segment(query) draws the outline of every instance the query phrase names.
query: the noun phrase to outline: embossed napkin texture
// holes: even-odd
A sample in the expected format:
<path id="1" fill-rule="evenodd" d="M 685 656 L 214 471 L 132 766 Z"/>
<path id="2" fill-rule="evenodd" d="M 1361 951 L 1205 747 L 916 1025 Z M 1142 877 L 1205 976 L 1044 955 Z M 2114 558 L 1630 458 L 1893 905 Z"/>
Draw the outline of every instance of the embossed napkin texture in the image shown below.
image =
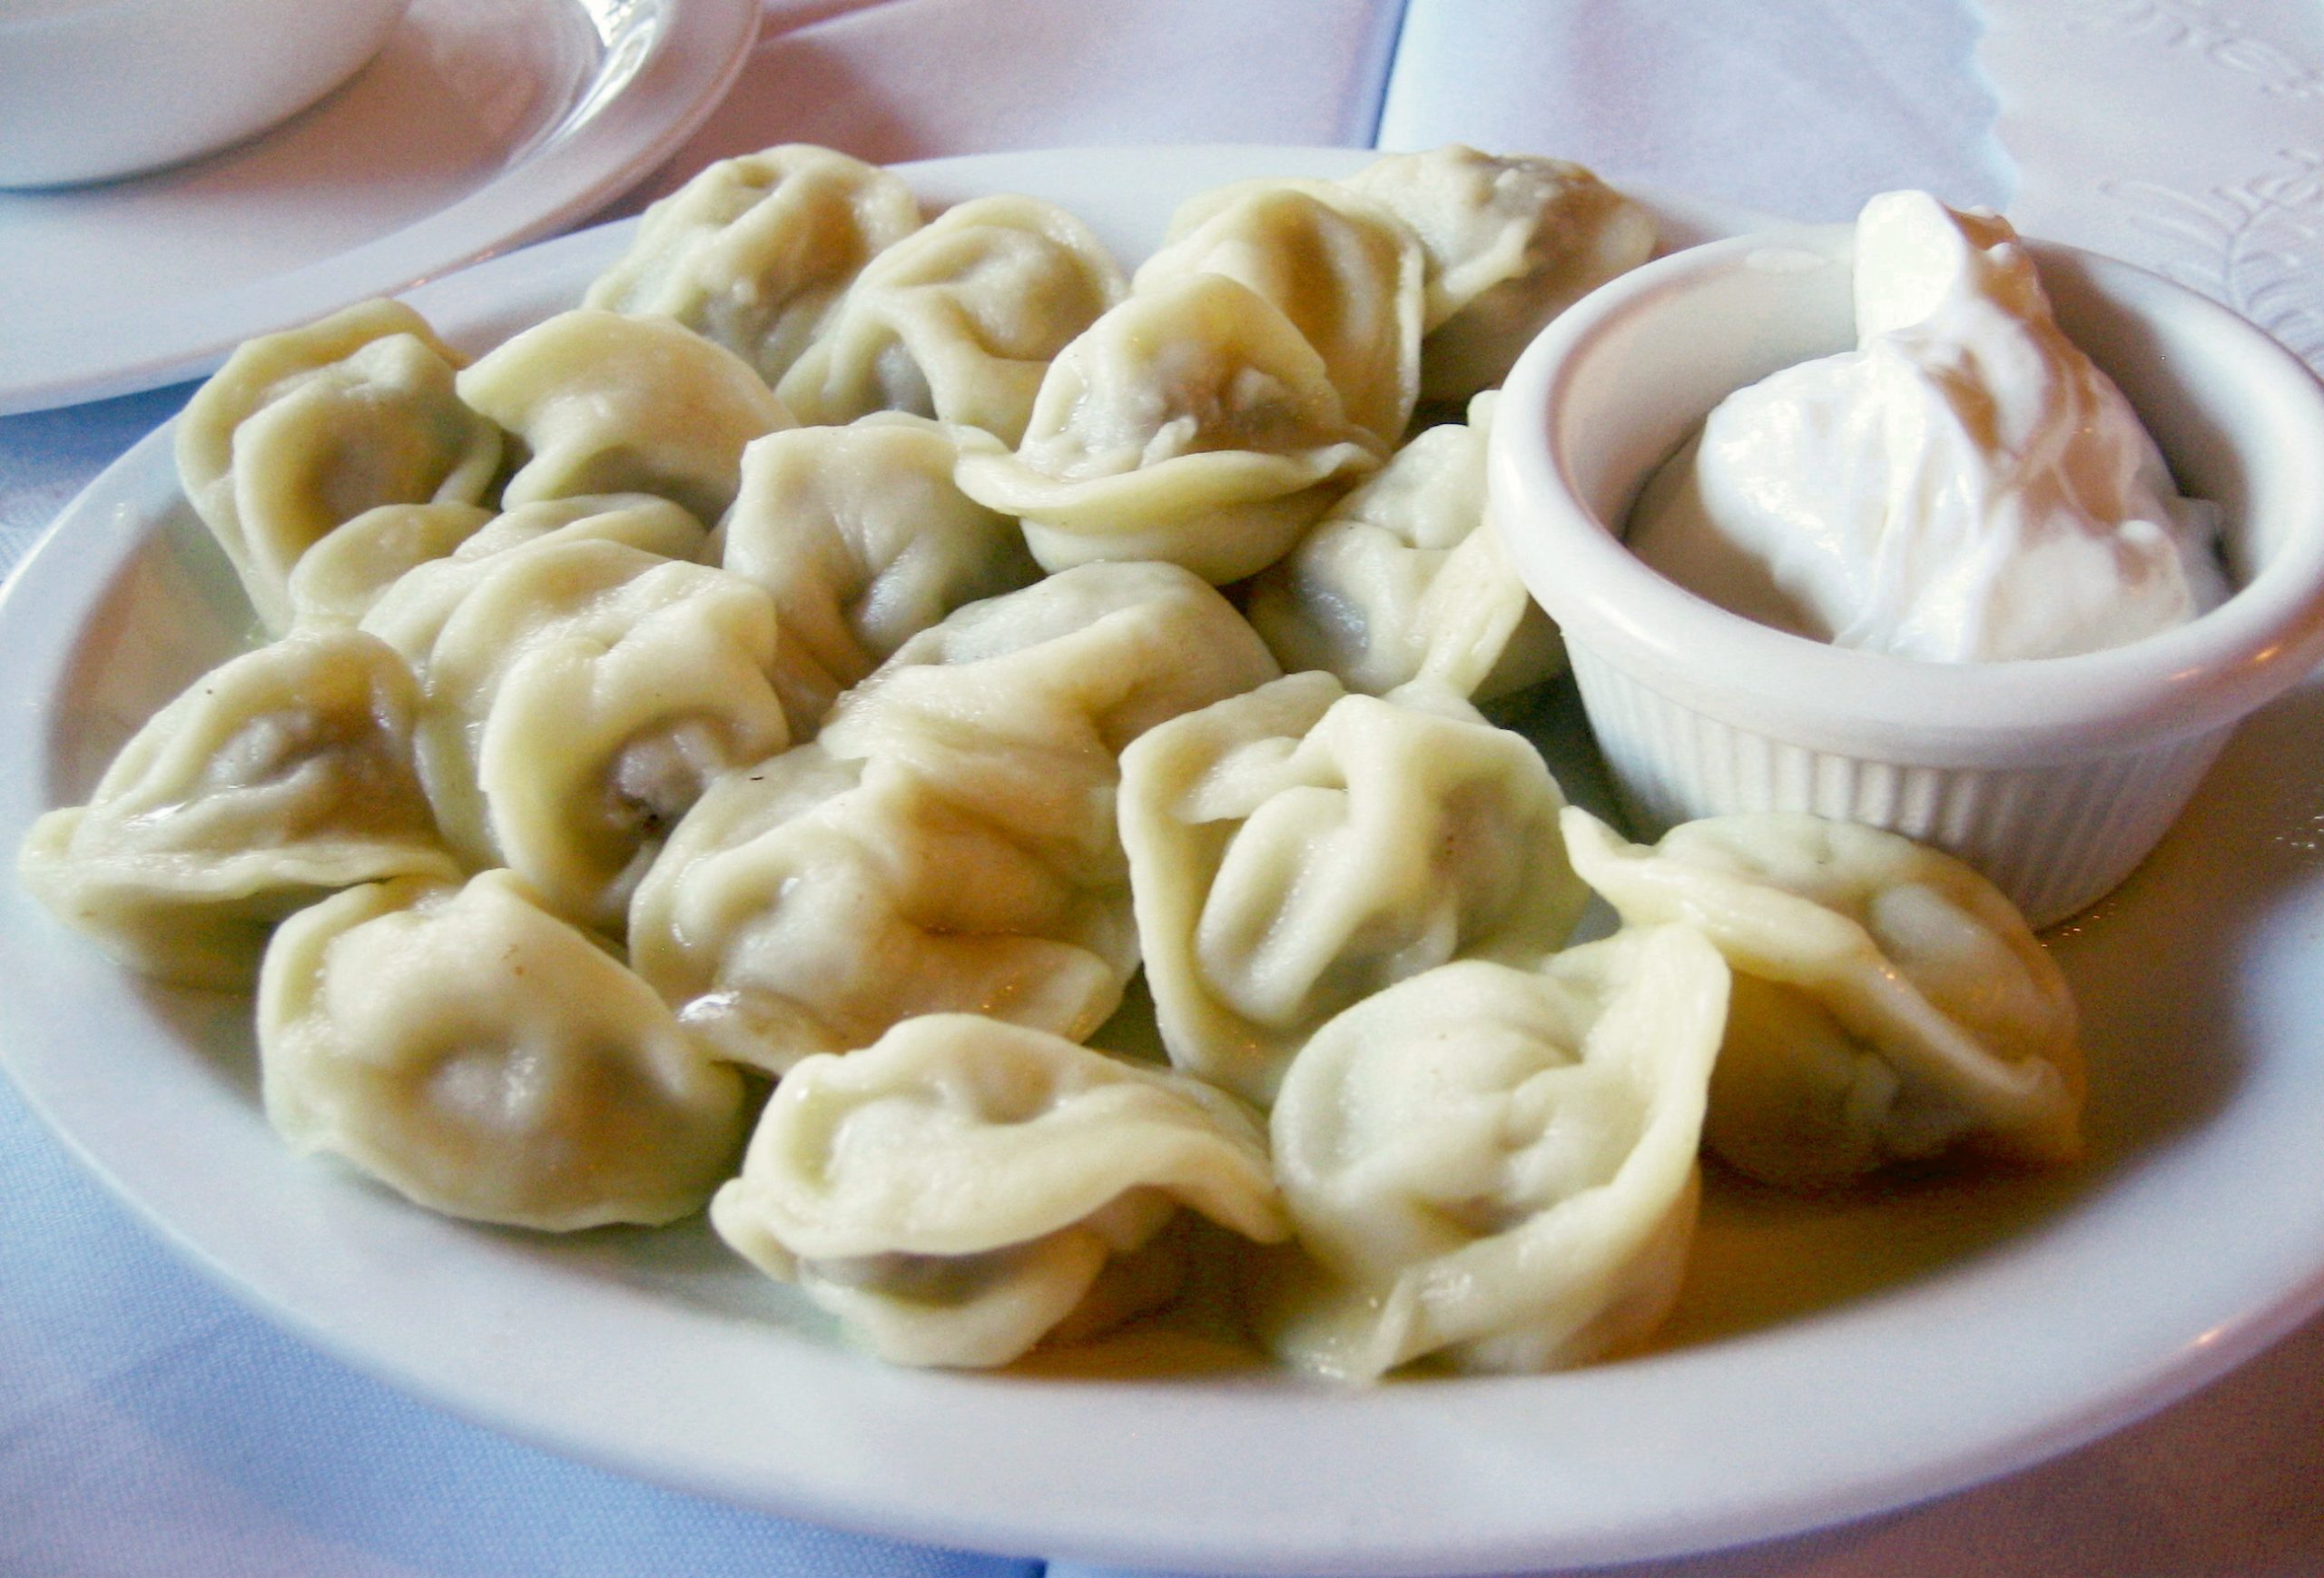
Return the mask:
<path id="1" fill-rule="evenodd" d="M 1976 57 L 1999 95 L 1998 133 L 2019 171 L 2009 213 L 2022 230 L 2146 265 L 2230 306 L 2324 370 L 2324 6 L 2270 0 L 1985 0 L 1988 26 Z"/>

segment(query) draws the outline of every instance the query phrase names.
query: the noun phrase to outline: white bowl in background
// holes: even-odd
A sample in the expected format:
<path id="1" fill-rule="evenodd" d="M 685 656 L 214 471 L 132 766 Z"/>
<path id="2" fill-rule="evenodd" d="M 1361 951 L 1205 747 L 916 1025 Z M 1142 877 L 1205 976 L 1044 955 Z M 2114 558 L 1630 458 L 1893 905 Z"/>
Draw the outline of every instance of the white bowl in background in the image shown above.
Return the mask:
<path id="1" fill-rule="evenodd" d="M 1649 837 L 1690 818 L 1746 810 L 1802 810 L 1883 826 L 1958 853 L 1994 880 L 2039 927 L 2091 905 L 2134 869 L 2176 817 L 2237 722 L 2291 685 L 2324 657 L 2324 392 L 2305 366 L 2256 328 L 2205 298 L 2141 270 L 2063 246 L 2028 242 L 2063 328 L 2123 390 L 2166 457 L 2182 492 L 2219 502 L 2234 596 L 2191 624 L 2104 652 L 2008 663 L 1937 663 L 1837 647 L 1758 625 L 1680 588 L 1627 552 L 1620 534 L 1641 486 L 1723 397 L 1784 367 L 1854 347 L 1851 224 L 1738 236 L 1656 261 L 1603 287 L 1546 328 L 1512 370 L 1494 424 L 1490 463 L 1493 516 L 1531 591 L 1563 628 L 1589 718 L 1628 811 Z"/>
<path id="2" fill-rule="evenodd" d="M 190 160 L 249 137 L 305 108 L 353 74 L 379 51 L 409 0 L 7 0 L 0 8 L 0 187 L 47 186 L 111 179 Z"/>

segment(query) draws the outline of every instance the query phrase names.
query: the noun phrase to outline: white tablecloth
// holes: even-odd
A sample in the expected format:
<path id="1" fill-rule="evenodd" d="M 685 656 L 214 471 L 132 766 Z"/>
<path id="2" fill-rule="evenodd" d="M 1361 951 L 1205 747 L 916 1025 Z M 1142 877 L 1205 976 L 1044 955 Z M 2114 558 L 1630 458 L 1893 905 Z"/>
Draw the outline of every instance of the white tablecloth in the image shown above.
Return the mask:
<path id="1" fill-rule="evenodd" d="M 769 0 L 766 32 L 735 92 L 679 156 L 613 212 L 672 187 L 709 159 L 783 140 L 815 140 L 881 160 L 1017 147 L 1210 140 L 1419 147 L 1451 139 L 1580 157 L 1615 179 L 1721 197 L 1804 218 L 1838 218 L 1882 186 L 1925 184 L 1955 202 L 2008 202 L 2020 179 L 1995 133 L 1996 93 L 1976 61 L 1981 19 L 1964 0 L 1869 6 L 1833 0 L 1712 6 L 1620 0 Z M 993 1575 L 1042 1572 L 1037 1552 L 1009 1559 L 937 1552 L 816 1530 L 676 1494 L 565 1461 L 445 1416 L 285 1336 L 183 1267 L 91 1182 L 0 1082 L 0 1574 L 192 1578 L 524 1578 L 524 1574 Z M 1878 1574 L 2324 1573 L 2324 1323 L 2316 1323 L 2194 1399 L 2043 1468 L 1869 1524 L 1656 1567 L 1668 1573 L 1856 1578 Z M 0 421 L 0 568 L 15 563 L 56 508 L 124 446 L 182 404 L 183 389 Z M 2094 0 L 2043 25 L 2083 20 L 2242 71 L 2274 60 L 2283 110 L 2312 110 L 2309 24 L 2248 5 L 2240 21 L 2197 0 Z M 2072 222 L 2072 157 L 2102 157 L 2086 119 L 2043 119 L 2015 75 L 2004 127 L 2042 125 L 2034 192 Z M 2073 60 L 2001 26 L 2002 40 L 2072 87 Z M 2289 141 L 2254 154 L 2314 160 L 2313 144 Z M 2016 27 L 2039 7 L 1995 3 L 1998 20 Z M 1092 1578 L 1098 1569 L 1053 1563 L 1051 1578 Z"/>

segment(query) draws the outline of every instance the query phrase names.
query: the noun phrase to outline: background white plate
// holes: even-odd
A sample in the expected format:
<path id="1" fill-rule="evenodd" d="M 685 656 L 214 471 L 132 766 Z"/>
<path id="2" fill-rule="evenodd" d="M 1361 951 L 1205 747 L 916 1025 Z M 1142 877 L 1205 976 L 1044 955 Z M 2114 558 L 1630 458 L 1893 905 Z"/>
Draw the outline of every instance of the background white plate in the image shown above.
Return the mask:
<path id="1" fill-rule="evenodd" d="M 239 341 L 418 281 L 582 219 L 646 174 L 714 109 L 744 64 L 758 25 L 758 0 L 415 0 L 377 58 L 320 103 L 254 140 L 168 172 L 74 189 L 0 192 L 0 415 L 133 392 L 208 371 Z"/>
<path id="2" fill-rule="evenodd" d="M 1795 1200 L 1717 1181 L 1682 1306 L 1654 1355 L 1550 1377 L 1409 1380 L 1348 1396 L 1296 1384 L 1189 1333 L 1149 1332 L 1000 1376 L 907 1373 L 858 1356 L 696 1227 L 550 1239 L 446 1221 L 279 1146 L 259 1110 L 245 1001 L 158 990 L 122 975 L 9 885 L 0 892 L 0 1052 L 30 1100 L 97 1172 L 180 1247 L 277 1317 L 355 1364 L 512 1434 L 669 1484 L 842 1526 L 986 1550 L 1213 1570 L 1465 1573 L 1670 1553 L 1859 1515 L 2031 1463 L 2172 1399 L 2257 1349 L 2324 1299 L 2324 688 L 2313 683 L 2247 725 L 2162 850 L 2119 894 L 2052 939 L 2084 1003 L 2093 1077 L 2091 1163 L 2064 1176 L 1929 1179 L 1850 1200 Z M 70 509 L 0 598 L 0 639 L 15 693 L 0 714 L 0 839 L 15 840 L 43 808 L 80 799 L 115 745 L 154 706 L 242 640 L 247 616 L 222 561 L 178 498 L 163 432 L 140 444 Z M 1297 150 L 1157 149 L 968 158 L 907 169 L 932 199 L 1020 189 L 1074 205 L 1127 257 L 1150 247 L 1172 203 L 1190 190 L 1263 172 L 1339 174 L 1367 155 Z M 625 240 L 619 226 L 517 253 L 415 293 L 422 311 L 473 345 L 572 300 Z M 1707 205 L 1659 202 L 1679 240 L 1741 222 Z"/>

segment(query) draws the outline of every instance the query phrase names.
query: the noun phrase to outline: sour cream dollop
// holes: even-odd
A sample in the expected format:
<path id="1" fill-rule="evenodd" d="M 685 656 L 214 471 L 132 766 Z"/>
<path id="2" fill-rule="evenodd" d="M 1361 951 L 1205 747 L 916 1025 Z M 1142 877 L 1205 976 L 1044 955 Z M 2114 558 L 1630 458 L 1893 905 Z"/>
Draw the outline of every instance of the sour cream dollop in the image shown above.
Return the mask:
<path id="1" fill-rule="evenodd" d="M 1853 283 L 1858 348 L 1787 369 L 1728 397 L 1650 482 L 1631 516 L 1628 543 L 1643 560 L 1697 594 L 1756 621 L 1841 646 L 1936 661 L 1986 661 L 2066 656 L 2116 646 L 2188 621 L 2226 597 L 2215 506 L 2180 497 L 2153 441 L 2120 390 L 2058 328 L 2031 259 L 2007 222 L 1987 212 L 1954 212 L 1922 192 L 1876 196 L 1857 219 Z"/>

